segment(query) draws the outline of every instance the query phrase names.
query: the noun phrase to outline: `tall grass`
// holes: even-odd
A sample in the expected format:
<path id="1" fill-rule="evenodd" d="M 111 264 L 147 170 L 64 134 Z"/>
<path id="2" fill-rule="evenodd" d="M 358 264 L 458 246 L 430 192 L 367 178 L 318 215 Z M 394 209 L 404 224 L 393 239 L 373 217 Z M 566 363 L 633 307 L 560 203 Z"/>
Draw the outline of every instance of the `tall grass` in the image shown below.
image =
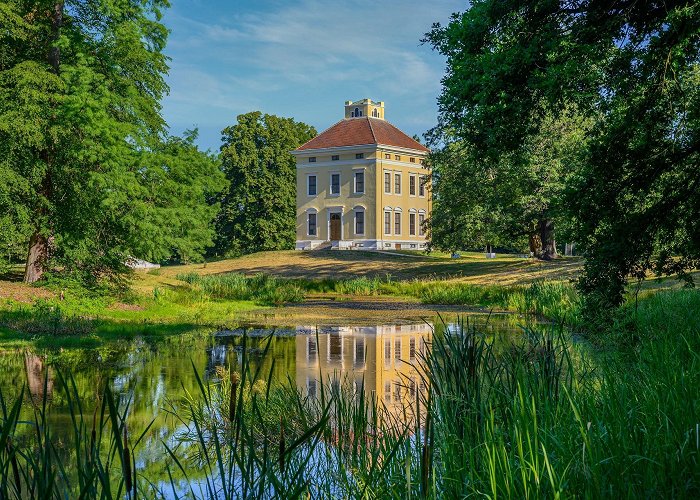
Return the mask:
<path id="1" fill-rule="evenodd" d="M 261 274 L 250 277 L 235 273 L 230 273 L 218 275 L 206 275 L 202 276 L 196 273 L 177 274 L 177 279 L 188 283 L 203 294 L 210 298 L 228 300 L 252 300 L 264 305 L 281 305 L 285 303 L 301 302 L 304 298 L 304 293 L 302 289 L 291 281 Z"/>
<path id="2" fill-rule="evenodd" d="M 700 492 L 700 333 L 696 311 L 700 309 L 700 293 L 683 291 L 642 304 L 635 313 L 639 342 L 627 352 L 587 354 L 585 346 L 572 344 L 562 326 L 525 331 L 521 342 L 497 353 L 490 337 L 465 321 L 434 335 L 432 345 L 420 358 L 418 369 L 425 388 L 398 410 L 385 407 L 371 392 L 328 380 L 316 398 L 299 391 L 291 379 L 286 385 L 272 386 L 270 371 L 251 370 L 244 337 L 242 368 L 237 374 L 223 368 L 208 382 L 197 375 L 199 391 L 169 405 L 168 410 L 181 425 L 180 445 L 162 444 L 171 484 L 155 488 L 132 467 L 132 489 L 146 496 L 214 498 L 337 497 L 347 498 L 578 497 L 663 497 L 696 498 Z M 34 422 L 24 424 L 18 416 L 21 397 L 12 403 L 3 402 L 0 424 L 0 497 L 15 499 L 31 491 L 35 497 L 50 491 L 56 496 L 126 497 L 126 468 L 140 442 L 127 435 L 127 446 L 123 445 L 125 407 L 106 392 L 95 419 L 82 417 L 81 403 L 74 398 L 70 404 L 77 459 L 75 477 L 56 458 L 51 432 L 44 418 L 46 402 L 34 409 Z M 24 439 L 19 428 L 31 429 L 30 439 Z M 72 391 L 70 383 L 63 383 L 65 392 Z"/>
<path id="3" fill-rule="evenodd" d="M 466 305 L 476 307 L 493 307 L 525 314 L 532 314 L 547 318 L 555 322 L 576 325 L 581 321 L 579 296 L 571 284 L 553 281 L 537 281 L 527 285 L 508 286 L 498 285 L 478 285 L 453 281 L 433 280 L 393 281 L 388 275 L 385 279 L 364 277 L 342 280 L 296 280 L 300 288 L 310 292 L 330 292 L 348 295 L 365 296 L 382 295 L 412 297 L 418 299 L 423 303 L 437 305 Z"/>

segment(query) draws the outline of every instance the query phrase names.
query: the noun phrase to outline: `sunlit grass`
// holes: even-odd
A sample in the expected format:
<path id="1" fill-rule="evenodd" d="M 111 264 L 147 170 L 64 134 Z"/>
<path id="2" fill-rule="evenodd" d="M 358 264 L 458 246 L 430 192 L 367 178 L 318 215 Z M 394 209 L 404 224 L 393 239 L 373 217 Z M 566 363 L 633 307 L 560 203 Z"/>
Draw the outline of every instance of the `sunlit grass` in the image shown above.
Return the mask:
<path id="1" fill-rule="evenodd" d="M 575 497 L 696 497 L 700 489 L 700 401 L 696 392 L 700 382 L 700 293 L 691 289 L 655 295 L 623 310 L 626 319 L 607 334 L 630 337 L 622 350 L 597 352 L 574 342 L 563 327 L 526 328 L 520 342 L 497 352 L 489 337 L 467 323 L 435 332 L 431 348 L 418 358 L 423 388 L 397 415 L 368 393 L 344 384 L 323 384 L 317 397 L 309 397 L 292 382 L 275 386 L 268 370 L 250 368 L 244 339 L 239 372 L 221 366 L 210 380 L 197 375 L 199 389 L 167 404 L 167 411 L 182 425 L 178 443 L 161 443 L 170 482 L 156 483 L 133 467 L 140 445 L 139 436 L 123 435 L 128 401 L 117 401 L 106 388 L 95 417 L 83 414 L 78 397 L 68 397 L 76 460 L 65 467 L 58 461 L 51 426 L 46 424 L 46 401 L 32 407 L 33 420 L 19 422 L 18 399 L 0 404 L 0 496 L 10 499 L 39 496 L 125 498 L 127 489 L 151 498 L 189 495 L 199 498 L 268 498 L 294 496 L 358 498 L 376 497 L 419 498 L 506 497 L 510 498 Z M 70 378 L 61 380 L 60 390 L 71 396 Z M 133 482 L 127 487 L 128 467 Z"/>

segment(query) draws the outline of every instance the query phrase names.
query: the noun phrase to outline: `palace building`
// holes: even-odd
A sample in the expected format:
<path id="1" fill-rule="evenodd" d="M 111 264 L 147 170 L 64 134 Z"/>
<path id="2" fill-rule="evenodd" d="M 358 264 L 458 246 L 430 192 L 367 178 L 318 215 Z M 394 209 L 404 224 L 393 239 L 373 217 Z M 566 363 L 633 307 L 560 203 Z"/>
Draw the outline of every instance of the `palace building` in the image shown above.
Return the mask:
<path id="1" fill-rule="evenodd" d="M 297 197 L 296 248 L 300 250 L 328 247 L 340 249 L 424 249 L 427 243 L 424 224 L 431 210 L 431 197 L 425 160 L 429 150 L 384 119 L 384 103 L 365 99 L 356 102 L 346 101 L 344 118 L 291 153 L 296 157 L 297 175 Z"/>

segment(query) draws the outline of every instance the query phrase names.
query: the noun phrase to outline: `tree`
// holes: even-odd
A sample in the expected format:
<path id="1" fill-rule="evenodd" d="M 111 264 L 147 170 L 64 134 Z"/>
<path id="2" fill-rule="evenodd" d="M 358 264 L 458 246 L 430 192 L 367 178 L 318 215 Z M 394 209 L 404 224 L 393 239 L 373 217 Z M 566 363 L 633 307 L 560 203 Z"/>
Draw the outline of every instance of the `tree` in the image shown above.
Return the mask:
<path id="1" fill-rule="evenodd" d="M 162 257 L 183 251 L 196 253 L 208 239 L 202 231 L 184 231 L 184 219 L 192 218 L 192 203 L 206 203 L 200 191 L 188 185 L 202 186 L 199 179 L 177 177 L 178 165 L 164 165 L 158 160 L 173 156 L 175 145 L 193 158 L 190 175 L 212 175 L 211 160 L 197 156 L 187 138 L 181 142 L 165 137 L 165 125 L 160 114 L 160 98 L 168 90 L 163 78 L 168 68 L 166 56 L 162 54 L 168 31 L 159 21 L 166 0 L 138 1 L 9 1 L 0 2 L 0 178 L 0 192 L 12 207 L 10 218 L 19 225 L 13 238 L 27 238 L 28 248 L 25 281 L 35 282 L 53 262 L 97 278 L 121 270 L 129 255 Z M 155 178 L 161 179 L 158 186 L 143 184 Z M 200 240 L 183 243 L 188 236 Z M 185 199 L 196 191 L 198 197 Z M 170 199 L 163 198 L 169 188 Z"/>
<path id="2" fill-rule="evenodd" d="M 222 207 L 217 220 L 217 251 L 221 253 L 237 254 L 257 251 L 293 248 L 295 241 L 296 213 L 296 163 L 290 152 L 316 135 L 316 129 L 304 123 L 259 112 L 253 112 L 237 116 L 237 124 L 223 130 L 221 153 L 222 166 L 230 185 L 221 202 Z"/>
<path id="3" fill-rule="evenodd" d="M 543 120 L 539 134 L 528 138 L 518 152 L 496 158 L 482 156 L 474 146 L 462 140 L 452 140 L 443 132 L 440 136 L 448 142 L 433 154 L 431 158 L 435 180 L 435 201 L 430 222 L 431 238 L 436 247 L 442 247 L 456 239 L 463 245 L 479 246 L 494 245 L 521 248 L 526 245 L 534 256 L 547 260 L 556 257 L 555 228 L 565 221 L 561 205 L 566 179 L 578 171 L 582 152 L 586 143 L 585 132 L 590 126 L 573 111 L 569 110 L 557 118 L 550 116 Z"/>
<path id="4" fill-rule="evenodd" d="M 600 2 L 535 0 L 526 2 L 485 0 L 474 2 L 466 12 L 454 15 L 446 27 L 435 25 L 425 39 L 447 57 L 447 70 L 439 102 L 441 126 L 453 128 L 455 135 L 466 142 L 482 157 L 497 160 L 521 153 L 529 138 L 539 135 L 543 120 L 573 105 L 593 123 L 582 168 L 566 184 L 566 205 L 574 236 L 586 255 L 585 270 L 578 284 L 584 293 L 587 311 L 592 315 L 620 305 L 628 277 L 642 278 L 651 270 L 661 274 L 682 273 L 700 264 L 700 173 L 699 164 L 700 120 L 699 64 L 700 54 L 700 5 L 692 1 L 650 2 Z"/>

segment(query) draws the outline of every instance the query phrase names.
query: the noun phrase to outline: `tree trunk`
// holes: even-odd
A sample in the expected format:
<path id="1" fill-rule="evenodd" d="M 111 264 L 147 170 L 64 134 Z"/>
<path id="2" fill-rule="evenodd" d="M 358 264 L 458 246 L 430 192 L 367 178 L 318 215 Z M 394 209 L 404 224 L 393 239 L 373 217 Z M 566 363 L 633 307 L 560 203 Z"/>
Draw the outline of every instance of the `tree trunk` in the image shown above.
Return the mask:
<path id="1" fill-rule="evenodd" d="M 543 219 L 538 222 L 538 230 L 542 246 L 540 258 L 544 260 L 550 260 L 558 257 L 556 249 L 556 246 L 554 230 L 554 222 L 550 219 Z"/>
<path id="2" fill-rule="evenodd" d="M 32 284 L 41 278 L 45 270 L 49 255 L 50 238 L 43 234 L 40 229 L 36 229 L 30 239 L 25 271 L 24 281 Z M 60 48 L 54 45 L 59 40 L 63 19 L 64 2 L 62 0 L 54 3 L 51 8 L 52 34 L 51 45 L 48 50 L 47 60 L 56 75 L 60 74 Z M 49 146 L 40 152 L 39 156 L 46 164 L 47 168 L 45 176 L 42 180 L 40 191 L 43 198 L 51 200 L 52 191 L 51 170 L 52 158 L 51 147 Z M 43 207 L 38 210 L 38 226 L 46 216 L 46 211 Z"/>
<path id="3" fill-rule="evenodd" d="M 542 253 L 542 244 L 539 233 L 534 232 L 529 235 L 529 246 L 530 252 L 532 257 L 540 258 Z"/>
<path id="4" fill-rule="evenodd" d="M 52 23 L 52 41 L 53 43 L 57 42 L 60 36 L 60 29 L 63 23 L 63 17 L 64 1 L 58 1 L 53 4 L 51 15 Z M 60 48 L 53 45 L 49 48 L 48 61 L 56 74 L 59 74 L 60 68 Z"/>
<path id="5" fill-rule="evenodd" d="M 39 280 L 42 276 L 44 272 L 46 263 L 48 259 L 49 247 L 49 241 L 45 236 L 37 231 L 31 236 L 26 264 L 24 280 L 27 283 L 33 283 Z"/>

